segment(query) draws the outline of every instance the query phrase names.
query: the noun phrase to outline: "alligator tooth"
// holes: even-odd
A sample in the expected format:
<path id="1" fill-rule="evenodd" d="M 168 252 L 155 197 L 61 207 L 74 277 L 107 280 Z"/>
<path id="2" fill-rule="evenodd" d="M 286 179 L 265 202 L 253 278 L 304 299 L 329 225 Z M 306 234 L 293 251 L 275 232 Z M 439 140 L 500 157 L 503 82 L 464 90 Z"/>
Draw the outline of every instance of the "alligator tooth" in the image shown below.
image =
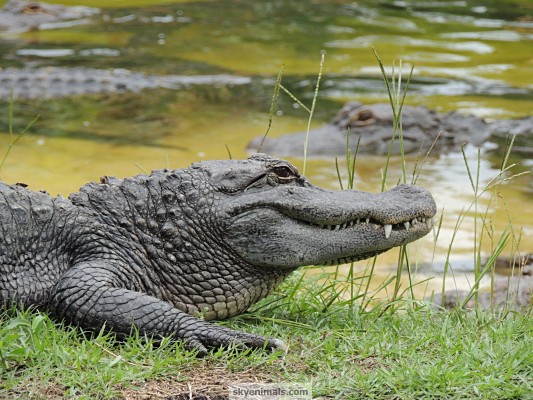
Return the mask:
<path id="1" fill-rule="evenodd" d="M 386 238 L 390 238 L 389 237 L 392 231 L 392 225 L 390 224 L 386 224 L 385 226 L 384 224 L 385 236 Z"/>
<path id="2" fill-rule="evenodd" d="M 334 230 L 337 231 L 340 229 L 340 225 L 335 225 Z"/>
<path id="3" fill-rule="evenodd" d="M 417 218 L 414 218 L 411 222 L 411 223 L 413 226 L 417 224 Z"/>
<path id="4" fill-rule="evenodd" d="M 360 219 L 358 218 L 356 221 L 357 225 L 358 224 L 360 223 Z"/>
<path id="5" fill-rule="evenodd" d="M 409 230 L 410 224 L 409 222 L 404 222 L 404 226 L 407 231 Z"/>
<path id="6" fill-rule="evenodd" d="M 370 220 L 369 218 L 366 218 L 366 223 L 368 224 Z"/>

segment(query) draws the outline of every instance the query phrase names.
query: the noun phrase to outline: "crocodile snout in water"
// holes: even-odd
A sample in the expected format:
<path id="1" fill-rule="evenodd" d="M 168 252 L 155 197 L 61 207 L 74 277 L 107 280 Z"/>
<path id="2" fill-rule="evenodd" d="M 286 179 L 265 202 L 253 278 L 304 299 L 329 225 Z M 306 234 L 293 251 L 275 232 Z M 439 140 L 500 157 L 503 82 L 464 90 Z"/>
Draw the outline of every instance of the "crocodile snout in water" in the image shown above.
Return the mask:
<path id="1" fill-rule="evenodd" d="M 85 6 L 65 6 L 57 4 L 48 4 L 43 2 L 29 1 L 9 0 L 0 10 L 0 30 L 9 31 L 24 31 L 38 28 L 44 24 L 70 20 L 76 20 L 97 14 L 101 11 L 97 8 Z"/>

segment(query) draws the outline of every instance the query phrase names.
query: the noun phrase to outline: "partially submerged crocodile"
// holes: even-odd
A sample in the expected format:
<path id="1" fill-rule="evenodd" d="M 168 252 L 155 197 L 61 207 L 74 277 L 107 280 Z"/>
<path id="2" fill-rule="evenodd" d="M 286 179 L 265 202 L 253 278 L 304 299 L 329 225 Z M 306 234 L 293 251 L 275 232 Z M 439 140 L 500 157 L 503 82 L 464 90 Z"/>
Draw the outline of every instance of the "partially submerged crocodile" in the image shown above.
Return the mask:
<path id="1" fill-rule="evenodd" d="M 223 74 L 217 75 L 152 75 L 121 69 L 100 69 L 80 67 L 69 68 L 65 67 L 50 67 L 36 68 L 27 67 L 23 68 L 10 68 L 0 69 L 0 99 L 9 100 L 12 94 L 14 98 L 52 98 L 99 93 L 120 92 L 132 91 L 137 92 L 145 89 L 160 88 L 179 89 L 194 85 L 209 85 L 232 86 L 249 84 L 252 80 L 248 77 L 235 76 Z"/>
<path id="2" fill-rule="evenodd" d="M 9 0 L 0 10 L 0 30 L 7 31 L 24 31 L 39 28 L 46 24 L 57 23 L 61 21 L 77 20 L 95 15 L 101 11 L 97 8 L 84 6 L 67 6 L 55 4 L 48 4 L 43 2 L 29 1 Z"/>
<path id="3" fill-rule="evenodd" d="M 454 112 L 442 113 L 423 107 L 403 106 L 402 110 L 403 144 L 405 153 L 418 152 L 424 153 L 432 147 L 438 153 L 459 149 L 462 144 L 469 143 L 478 146 L 482 144 L 493 134 L 505 135 L 510 134 L 533 134 L 533 116 L 518 119 L 502 120 L 491 123 L 477 117 Z M 371 105 L 364 105 L 358 102 L 347 102 L 330 123 L 309 131 L 307 155 L 312 156 L 321 156 L 342 155 L 346 153 L 348 135 L 350 149 L 359 153 L 383 155 L 389 152 L 394 125 L 394 117 L 390 105 L 382 103 Z M 307 132 L 298 132 L 274 138 L 267 137 L 263 143 L 263 137 L 258 137 L 249 142 L 248 149 L 254 151 L 262 151 L 280 156 L 302 156 Z M 400 140 L 396 138 L 392 147 L 392 154 L 400 154 Z"/>
<path id="4" fill-rule="evenodd" d="M 401 185 L 387 192 L 378 194 L 355 191 L 329 191 L 315 187 L 289 163 L 258 153 L 246 160 L 210 161 L 196 163 L 183 170 L 160 170 L 126 179 L 102 178 L 100 183 L 87 184 L 67 199 L 29 190 L 21 185 L 10 186 L 0 183 L 0 305 L 15 303 L 21 306 L 47 310 L 56 318 L 90 329 L 99 329 L 103 326 L 121 336 L 129 335 L 133 323 L 142 334 L 175 337 L 203 353 L 208 347 L 235 344 L 245 346 L 274 348 L 283 347 L 282 341 L 234 331 L 206 321 L 236 316 L 266 295 L 299 266 L 345 262 L 367 258 L 424 236 L 431 230 L 436 207 L 433 198 L 426 190 L 410 185 Z"/>

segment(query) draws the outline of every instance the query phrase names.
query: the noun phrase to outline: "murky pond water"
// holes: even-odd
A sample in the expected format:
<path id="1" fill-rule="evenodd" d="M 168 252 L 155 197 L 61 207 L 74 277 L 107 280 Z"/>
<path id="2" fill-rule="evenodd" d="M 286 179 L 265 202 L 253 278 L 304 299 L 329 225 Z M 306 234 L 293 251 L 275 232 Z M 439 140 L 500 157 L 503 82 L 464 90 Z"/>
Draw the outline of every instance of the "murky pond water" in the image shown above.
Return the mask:
<path id="1" fill-rule="evenodd" d="M 180 168 L 200 159 L 228 158 L 228 148 L 234 158 L 246 157 L 245 146 L 250 139 L 266 132 L 274 80 L 283 65 L 283 84 L 308 105 L 313 95 L 321 50 L 326 50 L 324 73 L 314 123 L 315 127 L 329 120 L 346 100 L 374 103 L 388 100 L 371 45 L 375 47 L 386 65 L 402 59 L 405 77 L 410 65 L 416 65 L 406 102 L 413 105 L 424 105 L 442 111 L 456 110 L 488 118 L 506 118 L 533 115 L 533 5 L 530 0 L 500 1 L 342 1 L 172 1 L 130 1 L 92 1 L 89 5 L 101 8 L 101 12 L 73 23 L 48 24 L 43 30 L 0 33 L 1 67 L 82 67 L 104 69 L 125 69 L 152 75 L 217 76 L 222 75 L 249 78 L 244 84 L 197 84 L 187 87 L 146 89 L 139 92 L 108 93 L 34 100 L 16 99 L 14 106 L 14 130 L 20 130 L 38 114 L 39 119 L 14 147 L 0 175 L 5 182 L 27 182 L 33 188 L 68 194 L 84 183 L 106 175 L 126 176 L 161 167 Z M 510 254 L 518 239 L 521 252 L 533 252 L 533 177 L 526 175 L 505 181 L 482 196 L 476 209 L 472 206 L 474 195 L 461 152 L 427 158 L 417 183 L 433 192 L 443 221 L 437 238 L 431 236 L 411 246 L 414 260 L 434 265 L 435 272 L 422 271 L 420 278 L 438 275 L 451 243 L 451 261 L 459 286 L 467 281 L 459 271 L 472 269 L 476 232 L 481 232 L 482 222 L 474 216 L 485 215 L 486 228 L 493 232 L 482 240 L 483 253 L 488 253 L 511 220 L 515 239 L 504 251 Z M 467 148 L 465 153 L 474 178 L 478 175 L 481 188 L 497 176 L 504 154 L 489 145 L 481 149 L 479 163 L 477 149 Z M 305 129 L 308 115 L 287 96 L 281 95 L 270 135 Z M 357 161 L 356 188 L 380 191 L 385 158 L 361 155 Z M 334 159 L 313 159 L 308 162 L 306 174 L 318 185 L 338 189 Z M 533 163 L 527 154 L 512 154 L 508 163 L 517 165 L 503 177 L 532 170 Z M 401 160 L 392 158 L 386 184 L 394 187 L 401 175 Z M 379 257 L 378 270 L 387 275 L 396 260 L 395 251 Z M 0 111 L 1 131 L 7 132 L 8 103 L 4 97 Z M 421 165 L 419 159 L 407 158 L 407 171 Z M 0 143 L 5 150 L 10 137 L 0 134 Z M 530 146 L 533 138 L 518 138 Z M 462 214 L 466 215 L 457 229 L 456 224 Z M 292 159 L 297 166 L 303 165 L 301 159 Z M 62 4 L 76 4 L 74 0 L 64 0 Z"/>

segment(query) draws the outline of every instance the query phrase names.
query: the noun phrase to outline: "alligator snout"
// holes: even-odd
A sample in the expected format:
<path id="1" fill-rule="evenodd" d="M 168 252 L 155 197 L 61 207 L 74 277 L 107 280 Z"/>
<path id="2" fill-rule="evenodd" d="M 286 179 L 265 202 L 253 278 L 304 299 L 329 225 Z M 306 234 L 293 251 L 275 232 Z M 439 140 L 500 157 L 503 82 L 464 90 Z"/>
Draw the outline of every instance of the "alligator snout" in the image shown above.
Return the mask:
<path id="1" fill-rule="evenodd" d="M 301 186 L 283 185 L 260 192 L 243 194 L 241 198 L 232 200 L 231 226 L 227 232 L 231 247 L 251 264 L 292 268 L 303 265 L 344 263 L 368 258 L 394 247 L 406 244 L 429 234 L 433 226 L 433 218 L 436 213 L 436 205 L 431 193 L 420 187 L 404 184 L 382 193 L 372 193 L 355 190 L 334 191 L 321 189 L 309 184 Z"/>

